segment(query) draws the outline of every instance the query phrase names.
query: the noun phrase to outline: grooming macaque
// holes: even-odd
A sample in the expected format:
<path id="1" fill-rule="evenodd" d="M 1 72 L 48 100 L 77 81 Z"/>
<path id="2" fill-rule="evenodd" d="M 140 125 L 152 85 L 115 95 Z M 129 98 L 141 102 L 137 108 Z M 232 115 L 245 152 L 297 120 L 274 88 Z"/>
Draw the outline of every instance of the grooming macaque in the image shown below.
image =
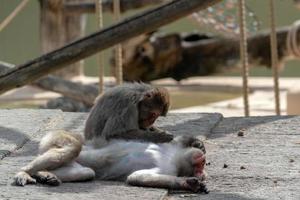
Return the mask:
<path id="1" fill-rule="evenodd" d="M 204 153 L 205 149 L 203 143 L 199 140 L 195 138 L 181 137 L 176 138 L 172 143 L 167 143 L 159 144 L 135 141 L 114 140 L 110 140 L 106 146 L 102 148 L 95 148 L 91 146 L 81 146 L 82 141 L 80 137 L 64 131 L 60 131 L 46 135 L 42 140 L 40 144 L 40 155 L 25 167 L 23 167 L 21 172 L 17 173 L 14 179 L 15 184 L 21 186 L 28 184 L 37 182 L 52 185 L 58 185 L 62 182 L 84 181 L 94 179 L 124 181 L 131 185 L 149 187 L 154 187 L 171 189 L 188 190 L 195 192 L 206 191 L 205 185 L 203 183 L 205 176 L 204 168 L 206 160 Z M 193 145 L 196 147 L 190 146 L 186 145 Z"/>
<path id="2" fill-rule="evenodd" d="M 106 92 L 97 98 L 96 102 L 92 109 L 86 122 L 84 133 L 85 139 L 87 142 L 91 142 L 95 147 L 99 147 L 103 146 L 111 139 L 138 140 L 158 143 L 169 142 L 173 139 L 172 135 L 153 126 L 156 119 L 160 116 L 164 116 L 167 114 L 169 107 L 169 95 L 166 89 L 162 88 L 158 88 L 142 83 L 133 83 L 131 84 L 124 84 L 120 86 L 117 86 Z"/>

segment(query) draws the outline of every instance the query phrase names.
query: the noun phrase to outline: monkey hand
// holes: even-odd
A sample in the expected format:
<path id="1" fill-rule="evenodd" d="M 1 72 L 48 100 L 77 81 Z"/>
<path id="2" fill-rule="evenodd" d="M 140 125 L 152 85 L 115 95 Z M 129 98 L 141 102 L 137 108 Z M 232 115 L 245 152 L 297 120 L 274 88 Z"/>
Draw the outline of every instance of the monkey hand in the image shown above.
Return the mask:
<path id="1" fill-rule="evenodd" d="M 152 126 L 147 130 L 151 132 L 151 134 L 156 135 L 160 138 L 161 138 L 160 143 L 163 143 L 172 141 L 174 138 L 174 136 L 169 132 L 165 130 L 163 130 L 154 126 Z"/>
<path id="2" fill-rule="evenodd" d="M 203 193 L 208 194 L 209 192 L 206 185 L 203 181 L 199 180 L 199 178 L 195 177 L 190 177 L 186 178 L 183 184 L 184 188 L 193 192 L 198 193 Z"/>
<path id="3" fill-rule="evenodd" d="M 33 178 L 27 173 L 23 171 L 19 172 L 15 175 L 15 176 L 12 184 L 18 186 L 23 186 L 27 184 L 36 184 L 36 180 Z"/>
<path id="4" fill-rule="evenodd" d="M 158 132 L 154 131 L 150 131 L 151 137 L 153 137 L 154 140 L 157 140 L 153 142 L 160 143 L 166 143 L 171 142 L 174 138 L 174 136 L 170 133 L 166 131 L 162 131 Z"/>

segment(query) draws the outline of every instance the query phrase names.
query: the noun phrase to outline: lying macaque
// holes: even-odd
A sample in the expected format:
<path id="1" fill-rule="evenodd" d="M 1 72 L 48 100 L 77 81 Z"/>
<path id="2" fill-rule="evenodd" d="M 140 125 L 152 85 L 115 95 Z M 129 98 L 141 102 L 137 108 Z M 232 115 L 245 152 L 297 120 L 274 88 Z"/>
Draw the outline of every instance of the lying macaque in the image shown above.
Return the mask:
<path id="1" fill-rule="evenodd" d="M 100 180 L 107 180 L 124 181 L 130 185 L 138 186 L 163 188 L 177 190 L 189 190 L 194 192 L 207 191 L 203 182 L 206 175 L 204 169 L 206 160 L 205 155 L 205 149 L 202 141 L 192 137 L 178 137 L 171 143 L 165 143 L 159 144 L 135 141 L 111 140 L 105 147 L 97 149 L 91 146 L 82 145 L 82 139 L 79 135 L 75 135 L 64 131 L 59 131 L 53 133 L 47 134 L 42 140 L 40 144 L 40 154 L 30 163 L 24 167 L 14 176 L 14 184 L 20 186 L 27 184 L 41 183 L 51 185 L 58 185 L 62 182 L 85 181 L 96 178 Z"/>

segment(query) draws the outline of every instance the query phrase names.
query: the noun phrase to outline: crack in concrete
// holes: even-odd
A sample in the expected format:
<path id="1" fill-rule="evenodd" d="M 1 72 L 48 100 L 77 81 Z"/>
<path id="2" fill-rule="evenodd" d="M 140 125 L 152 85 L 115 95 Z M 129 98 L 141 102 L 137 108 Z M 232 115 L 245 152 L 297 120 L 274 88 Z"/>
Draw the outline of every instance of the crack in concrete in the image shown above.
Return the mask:
<path id="1" fill-rule="evenodd" d="M 209 136 L 215 133 L 214 132 L 214 131 L 224 119 L 224 117 L 221 113 L 217 113 L 219 114 L 219 118 L 214 125 L 210 128 L 209 133 L 205 135 L 205 139 L 209 139 Z"/>

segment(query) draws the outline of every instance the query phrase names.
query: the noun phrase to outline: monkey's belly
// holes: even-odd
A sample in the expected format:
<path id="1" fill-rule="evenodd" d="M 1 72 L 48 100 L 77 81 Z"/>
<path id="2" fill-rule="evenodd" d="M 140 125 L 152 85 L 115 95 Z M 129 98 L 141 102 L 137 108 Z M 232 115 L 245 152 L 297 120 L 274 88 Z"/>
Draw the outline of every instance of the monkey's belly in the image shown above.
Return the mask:
<path id="1" fill-rule="evenodd" d="M 145 143 L 134 142 L 130 142 L 126 143 L 122 142 L 121 145 L 117 143 L 113 145 L 109 148 L 112 152 L 117 149 L 122 150 L 123 154 L 119 156 L 115 154 L 115 155 L 112 154 L 104 168 L 103 167 L 94 169 L 96 173 L 96 178 L 103 180 L 124 180 L 133 172 L 138 170 L 147 169 L 153 168 L 157 166 L 156 158 L 155 157 L 156 153 L 154 153 L 160 149 L 156 144 L 150 145 L 145 145 Z"/>

